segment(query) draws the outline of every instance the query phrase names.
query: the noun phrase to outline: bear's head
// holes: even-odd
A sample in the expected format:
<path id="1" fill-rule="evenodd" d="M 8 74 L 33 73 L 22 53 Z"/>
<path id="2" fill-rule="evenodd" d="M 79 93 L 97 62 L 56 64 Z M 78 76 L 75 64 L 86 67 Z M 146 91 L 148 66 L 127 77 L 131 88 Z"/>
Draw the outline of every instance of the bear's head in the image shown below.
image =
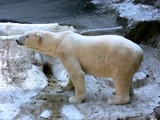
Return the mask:
<path id="1" fill-rule="evenodd" d="M 41 51 L 43 52 L 44 50 L 43 51 L 44 45 L 43 38 L 44 40 L 43 36 L 44 32 L 43 31 L 35 30 L 37 31 L 33 31 L 25 32 L 23 35 L 16 39 L 17 44 L 23 46 L 24 46 L 31 49 Z"/>

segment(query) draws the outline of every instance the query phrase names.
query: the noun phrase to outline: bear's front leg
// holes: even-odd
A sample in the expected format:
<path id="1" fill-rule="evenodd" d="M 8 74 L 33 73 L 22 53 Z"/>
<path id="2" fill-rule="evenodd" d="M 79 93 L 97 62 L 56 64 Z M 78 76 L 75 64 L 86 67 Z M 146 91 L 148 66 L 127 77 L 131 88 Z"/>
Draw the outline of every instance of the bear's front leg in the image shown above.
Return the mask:
<path id="1" fill-rule="evenodd" d="M 72 82 L 75 89 L 75 95 L 69 98 L 69 102 L 72 103 L 80 103 L 84 101 L 85 97 L 85 86 L 84 73 L 81 67 L 79 62 L 76 58 L 72 57 L 66 58 L 62 57 L 64 58 L 61 58 L 61 60 L 69 75 L 70 79 Z"/>
<path id="2" fill-rule="evenodd" d="M 78 73 L 75 74 L 74 72 L 74 75 L 71 75 L 71 78 L 73 82 L 75 89 L 75 96 L 71 96 L 69 99 L 69 102 L 72 103 L 80 103 L 84 101 L 85 97 L 85 84 L 84 75 L 85 74 L 81 73 L 76 74 Z"/>

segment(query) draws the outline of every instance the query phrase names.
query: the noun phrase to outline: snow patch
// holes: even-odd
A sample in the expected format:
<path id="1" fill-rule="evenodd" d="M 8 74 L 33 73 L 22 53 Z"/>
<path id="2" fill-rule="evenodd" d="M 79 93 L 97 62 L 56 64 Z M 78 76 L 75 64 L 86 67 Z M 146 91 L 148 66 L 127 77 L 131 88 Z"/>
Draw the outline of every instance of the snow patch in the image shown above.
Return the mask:
<path id="1" fill-rule="evenodd" d="M 62 114 L 66 116 L 69 120 L 82 120 L 84 117 L 77 109 L 74 105 L 64 105 L 62 108 Z"/>
<path id="2" fill-rule="evenodd" d="M 13 104 L 9 103 L 7 104 L 0 104 L 0 120 L 11 120 L 19 113 L 20 109 L 19 110 L 20 105 L 16 103 Z"/>
<path id="3" fill-rule="evenodd" d="M 121 13 L 120 16 L 121 17 L 125 17 L 131 19 L 137 20 L 139 21 L 154 20 L 158 20 L 160 15 L 160 13 L 158 9 L 156 9 L 152 6 L 140 4 L 134 5 L 133 3 L 129 2 L 124 2 L 120 4 L 114 4 L 115 8 L 119 8 L 117 10 Z M 142 12 L 139 12 L 140 11 Z"/>
<path id="4" fill-rule="evenodd" d="M 11 23 L 0 23 L 0 31 L 7 35 L 20 35 L 27 31 L 35 29 L 39 29 L 53 32 L 62 31 L 67 31 L 65 30 L 72 31 L 77 31 L 72 27 L 74 26 L 61 26 L 56 23 L 46 24 L 27 24 Z"/>
<path id="5" fill-rule="evenodd" d="M 40 71 L 40 68 L 34 65 L 32 65 L 32 68 L 28 71 L 28 75 L 25 81 L 24 80 L 23 87 L 26 89 L 30 89 L 34 90 L 38 89 L 42 89 L 47 86 L 48 82 L 47 81 L 48 79 L 47 78 L 42 71 L 41 69 Z"/>
<path id="6" fill-rule="evenodd" d="M 40 116 L 41 118 L 45 118 L 49 119 L 52 113 L 53 112 L 49 110 L 45 110 L 45 112 L 44 110 Z"/>

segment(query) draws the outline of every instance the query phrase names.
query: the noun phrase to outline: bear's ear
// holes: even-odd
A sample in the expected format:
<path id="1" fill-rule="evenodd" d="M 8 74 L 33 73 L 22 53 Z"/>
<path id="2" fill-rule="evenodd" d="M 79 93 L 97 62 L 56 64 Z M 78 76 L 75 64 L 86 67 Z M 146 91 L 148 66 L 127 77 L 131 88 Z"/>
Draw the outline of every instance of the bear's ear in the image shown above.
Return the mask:
<path id="1" fill-rule="evenodd" d="M 39 40 L 41 40 L 42 36 L 40 32 L 39 34 L 37 31 L 36 36 L 38 39 Z"/>

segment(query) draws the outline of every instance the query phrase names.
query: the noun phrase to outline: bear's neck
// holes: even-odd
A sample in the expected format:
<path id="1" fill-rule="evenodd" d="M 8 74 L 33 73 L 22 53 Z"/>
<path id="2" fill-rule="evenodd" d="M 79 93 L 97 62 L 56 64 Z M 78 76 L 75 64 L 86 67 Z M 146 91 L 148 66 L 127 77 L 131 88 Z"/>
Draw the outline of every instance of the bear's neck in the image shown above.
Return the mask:
<path id="1" fill-rule="evenodd" d="M 46 45 L 45 48 L 46 48 L 44 52 L 43 50 L 44 53 L 54 57 L 60 57 L 60 49 L 59 51 L 62 42 L 65 34 L 61 33 L 53 33 L 49 32 L 48 34 L 47 32 L 47 40 L 46 38 L 47 43 L 44 45 Z"/>

